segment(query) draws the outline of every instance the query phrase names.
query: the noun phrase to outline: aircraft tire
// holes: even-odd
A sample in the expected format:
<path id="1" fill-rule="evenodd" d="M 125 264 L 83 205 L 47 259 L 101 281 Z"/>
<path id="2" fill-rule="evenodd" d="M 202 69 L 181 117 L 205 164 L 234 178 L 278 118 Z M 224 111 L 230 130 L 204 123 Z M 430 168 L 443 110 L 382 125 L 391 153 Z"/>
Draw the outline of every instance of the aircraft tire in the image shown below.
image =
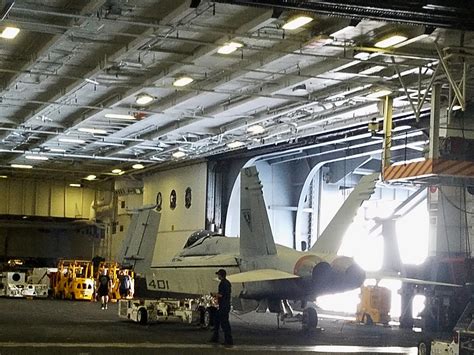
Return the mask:
<path id="1" fill-rule="evenodd" d="M 362 320 L 362 322 L 366 325 L 373 325 L 373 321 L 370 315 L 366 313 L 364 313 Z"/>
<path id="2" fill-rule="evenodd" d="M 426 341 L 420 341 L 418 344 L 417 351 L 418 349 L 418 355 L 430 355 L 431 353 L 431 341 Z"/>
<path id="3" fill-rule="evenodd" d="M 202 328 L 207 329 L 208 329 L 213 326 L 214 320 L 215 310 L 216 309 L 212 307 L 208 307 L 203 310 L 202 321 L 201 326 L 202 324 Z"/>
<path id="4" fill-rule="evenodd" d="M 302 326 L 303 331 L 312 331 L 316 329 L 317 327 L 318 322 L 318 318 L 317 311 L 313 308 L 308 308 L 310 307 L 303 309 Z"/>
<path id="5" fill-rule="evenodd" d="M 137 317 L 137 322 L 142 325 L 146 325 L 148 321 L 148 314 L 146 309 L 145 308 L 141 308 L 138 310 Z"/>

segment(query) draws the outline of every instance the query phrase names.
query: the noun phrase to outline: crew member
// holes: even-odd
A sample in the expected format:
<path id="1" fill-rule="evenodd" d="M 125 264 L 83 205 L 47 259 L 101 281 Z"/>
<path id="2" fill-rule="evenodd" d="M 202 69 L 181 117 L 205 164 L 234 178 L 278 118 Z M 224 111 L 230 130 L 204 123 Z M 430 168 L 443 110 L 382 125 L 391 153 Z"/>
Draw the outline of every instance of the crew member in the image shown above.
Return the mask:
<path id="1" fill-rule="evenodd" d="M 226 271 L 223 269 L 219 269 L 216 273 L 220 281 L 218 288 L 218 293 L 211 293 L 211 295 L 217 298 L 218 302 L 218 307 L 217 316 L 215 317 L 214 332 L 210 342 L 218 342 L 219 338 L 219 327 L 221 327 L 224 333 L 224 344 L 229 346 L 233 345 L 233 339 L 231 333 L 231 329 L 229 321 L 229 314 L 231 306 L 230 302 L 231 298 L 231 284 L 226 278 Z"/>
<path id="2" fill-rule="evenodd" d="M 106 269 L 103 269 L 102 274 L 99 276 L 98 281 L 98 288 L 97 293 L 101 300 L 101 309 L 107 309 L 107 307 L 109 299 L 109 293 L 112 287 L 112 283 Z"/>

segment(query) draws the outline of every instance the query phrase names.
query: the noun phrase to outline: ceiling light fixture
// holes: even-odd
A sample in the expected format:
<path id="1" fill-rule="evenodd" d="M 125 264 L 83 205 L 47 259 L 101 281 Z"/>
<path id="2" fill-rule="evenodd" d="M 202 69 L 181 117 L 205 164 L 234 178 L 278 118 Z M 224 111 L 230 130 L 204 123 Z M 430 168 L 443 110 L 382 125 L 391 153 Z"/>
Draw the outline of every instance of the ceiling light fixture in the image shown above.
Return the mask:
<path id="1" fill-rule="evenodd" d="M 83 132 L 95 134 L 107 134 L 107 131 L 103 129 L 89 128 L 78 128 L 78 131 Z"/>
<path id="2" fill-rule="evenodd" d="M 253 134 L 259 134 L 264 132 L 265 130 L 266 129 L 262 126 L 257 124 L 255 125 L 250 126 L 247 128 L 247 132 Z"/>
<path id="3" fill-rule="evenodd" d="M 139 170 L 144 168 L 144 165 L 139 163 L 137 164 L 135 164 L 131 167 L 134 169 Z"/>
<path id="4" fill-rule="evenodd" d="M 32 169 L 33 167 L 32 165 L 16 164 L 11 164 L 12 169 L 13 168 L 28 169 Z"/>
<path id="5" fill-rule="evenodd" d="M 297 95 L 304 95 L 308 94 L 308 92 L 306 84 L 300 84 L 298 85 L 297 85 L 292 88 L 292 92 Z"/>
<path id="6" fill-rule="evenodd" d="M 374 92 L 367 95 L 366 98 L 373 99 L 383 97 L 391 94 L 392 92 L 391 90 L 387 89 L 383 89 Z"/>
<path id="7" fill-rule="evenodd" d="M 184 76 L 177 79 L 173 82 L 173 86 L 178 87 L 182 87 L 187 85 L 194 81 L 194 79 L 190 77 Z"/>
<path id="8" fill-rule="evenodd" d="M 72 187 L 82 187 L 82 185 L 78 183 L 70 183 L 69 186 Z"/>
<path id="9" fill-rule="evenodd" d="M 357 52 L 357 53 L 352 56 L 356 59 L 363 60 L 368 60 L 370 58 L 371 54 L 367 52 Z"/>
<path id="10" fill-rule="evenodd" d="M 62 148 L 49 148 L 50 153 L 51 152 L 55 152 L 62 153 L 66 152 L 66 150 Z"/>
<path id="11" fill-rule="evenodd" d="M 370 67 L 364 70 L 359 72 L 359 74 L 366 75 L 370 75 L 381 71 L 385 69 L 386 68 L 385 66 L 377 65 L 376 66 Z"/>
<path id="12" fill-rule="evenodd" d="M 91 181 L 95 180 L 97 176 L 96 175 L 92 175 L 92 174 L 84 178 L 85 179 L 89 181 Z"/>
<path id="13" fill-rule="evenodd" d="M 68 143 L 74 143 L 81 144 L 85 143 L 85 140 L 73 138 L 59 138 L 58 141 Z"/>
<path id="14" fill-rule="evenodd" d="M 282 27 L 283 29 L 288 30 L 293 30 L 298 28 L 313 21 L 313 18 L 308 16 L 301 15 L 301 16 L 296 17 L 285 23 Z"/>
<path id="15" fill-rule="evenodd" d="M 114 169 L 113 168 L 112 173 L 117 174 L 119 174 L 123 171 L 120 169 Z"/>
<path id="16" fill-rule="evenodd" d="M 5 179 L 9 177 L 6 175 L 0 175 L 0 179 Z"/>
<path id="17" fill-rule="evenodd" d="M 99 82 L 93 79 L 87 78 L 85 78 L 85 81 L 94 85 L 99 85 Z"/>
<path id="18" fill-rule="evenodd" d="M 452 106 L 451 110 L 454 111 L 456 111 L 461 109 L 463 108 L 459 105 L 456 105 Z"/>
<path id="19" fill-rule="evenodd" d="M 229 43 L 225 43 L 222 47 L 219 48 L 217 52 L 220 54 L 229 54 L 235 52 L 238 48 L 242 48 L 243 46 L 243 44 L 242 43 L 234 42 L 227 42 Z"/>
<path id="20" fill-rule="evenodd" d="M 241 147 L 245 145 L 243 142 L 239 141 L 234 141 L 229 143 L 228 142 L 227 147 L 232 149 Z"/>
<path id="21" fill-rule="evenodd" d="M 175 158 L 181 158 L 187 155 L 186 154 L 186 153 L 182 151 L 177 151 L 175 152 L 171 155 Z"/>
<path id="22" fill-rule="evenodd" d="M 25 158 L 29 160 L 40 160 L 44 161 L 48 160 L 48 157 L 39 155 L 25 155 Z"/>
<path id="23" fill-rule="evenodd" d="M 374 46 L 378 48 L 385 48 L 392 47 L 398 44 L 407 40 L 407 37 L 402 35 L 393 35 L 389 37 L 384 39 L 377 42 Z"/>
<path id="24" fill-rule="evenodd" d="M 134 120 L 136 119 L 135 116 L 128 114 L 123 114 L 107 113 L 109 114 L 105 114 L 106 119 L 107 118 L 120 119 L 130 120 Z"/>
<path id="25" fill-rule="evenodd" d="M 360 20 L 355 19 L 351 19 L 349 24 L 345 27 L 341 29 L 330 34 L 330 37 L 338 38 L 345 34 L 347 31 L 355 29 L 355 28 L 360 22 Z"/>
<path id="26" fill-rule="evenodd" d="M 136 104 L 141 105 L 146 105 L 150 103 L 154 100 L 154 97 L 148 94 L 144 93 L 143 94 L 139 94 L 136 98 Z"/>
<path id="27" fill-rule="evenodd" d="M 12 39 L 16 37 L 20 31 L 20 29 L 13 27 L 6 27 L 2 32 L 0 35 L 1 38 L 8 39 Z"/>

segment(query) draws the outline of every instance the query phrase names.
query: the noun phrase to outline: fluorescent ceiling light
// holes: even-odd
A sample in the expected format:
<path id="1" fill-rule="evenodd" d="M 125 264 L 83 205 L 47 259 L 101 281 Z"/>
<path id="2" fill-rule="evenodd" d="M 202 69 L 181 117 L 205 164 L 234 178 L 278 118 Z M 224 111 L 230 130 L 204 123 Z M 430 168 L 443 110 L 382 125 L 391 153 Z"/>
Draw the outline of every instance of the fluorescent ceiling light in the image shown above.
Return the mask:
<path id="1" fill-rule="evenodd" d="M 312 19 L 314 18 L 307 16 L 302 15 L 304 16 L 299 16 L 290 20 L 283 25 L 282 28 L 286 30 L 293 30 L 298 28 L 314 20 Z"/>
<path id="2" fill-rule="evenodd" d="M 9 177 L 6 175 L 0 175 L 0 179 L 5 179 Z"/>
<path id="3" fill-rule="evenodd" d="M 85 143 L 85 141 L 81 139 L 69 138 L 59 138 L 58 141 L 68 143 L 75 143 L 80 144 Z"/>
<path id="4" fill-rule="evenodd" d="M 220 54 L 228 54 L 232 53 L 238 49 L 239 48 L 243 47 L 243 45 L 242 43 L 234 42 L 228 42 L 230 43 L 226 43 L 221 47 L 219 48 L 217 52 Z"/>
<path id="5" fill-rule="evenodd" d="M 143 166 L 145 165 L 141 164 L 137 163 L 139 164 L 134 164 L 132 167 L 132 168 L 137 170 L 142 169 L 145 167 Z"/>
<path id="6" fill-rule="evenodd" d="M 120 169 L 114 169 L 113 168 L 112 173 L 117 174 L 119 174 L 123 171 Z"/>
<path id="7" fill-rule="evenodd" d="M 6 27 L 2 32 L 0 35 L 1 38 L 10 39 L 11 39 L 15 38 L 20 31 L 20 29 L 12 27 Z"/>
<path id="8" fill-rule="evenodd" d="M 25 158 L 29 160 L 41 160 L 45 161 L 48 160 L 48 157 L 40 155 L 25 155 Z"/>
<path id="9" fill-rule="evenodd" d="M 77 183 L 70 183 L 69 186 L 72 187 L 82 187 L 82 185 Z"/>
<path id="10" fill-rule="evenodd" d="M 57 152 L 62 153 L 66 152 L 66 150 L 62 148 L 49 148 L 49 151 L 52 152 Z"/>
<path id="11" fill-rule="evenodd" d="M 370 53 L 366 52 L 360 52 L 356 53 L 353 57 L 360 60 L 368 60 L 371 55 Z"/>
<path id="12" fill-rule="evenodd" d="M 383 89 L 383 90 L 376 91 L 372 93 L 367 95 L 366 98 L 379 98 L 385 96 L 386 96 L 392 93 L 392 91 L 387 89 Z"/>
<path id="13" fill-rule="evenodd" d="M 264 132 L 265 130 L 265 128 L 263 126 L 259 125 L 252 125 L 247 128 L 247 132 L 251 133 L 252 134 L 259 134 Z"/>
<path id="14" fill-rule="evenodd" d="M 415 42 L 420 40 L 429 36 L 428 34 L 421 34 L 421 35 L 408 39 L 400 43 L 393 46 L 395 48 L 399 48 Z"/>
<path id="15" fill-rule="evenodd" d="M 407 37 L 402 35 L 393 35 L 389 37 L 375 43 L 375 47 L 380 48 L 385 48 L 392 47 L 398 44 L 407 40 Z"/>
<path id="16" fill-rule="evenodd" d="M 136 100 L 136 104 L 141 105 L 146 105 L 153 101 L 154 99 L 154 97 L 148 94 L 141 94 L 137 96 Z"/>
<path id="17" fill-rule="evenodd" d="M 175 152 L 171 155 L 175 158 L 181 158 L 187 155 L 186 154 L 186 153 L 182 151 L 177 151 Z"/>
<path id="18" fill-rule="evenodd" d="M 240 141 L 233 141 L 235 142 L 231 142 L 227 144 L 227 147 L 232 148 L 236 148 L 244 146 L 244 143 Z"/>
<path id="19" fill-rule="evenodd" d="M 96 175 L 91 175 L 93 174 L 89 175 L 86 177 L 84 178 L 87 180 L 91 181 L 96 179 Z"/>
<path id="20" fill-rule="evenodd" d="M 194 81 L 194 79 L 193 78 L 184 76 L 177 79 L 173 82 L 173 86 L 180 87 L 182 87 L 187 85 Z"/>
<path id="21" fill-rule="evenodd" d="M 345 27 L 331 34 L 330 33 L 330 37 L 332 37 L 337 38 L 342 36 L 346 31 L 354 29 L 357 26 L 349 25 Z"/>
<path id="22" fill-rule="evenodd" d="M 26 169 L 31 169 L 34 167 L 30 165 L 18 164 L 11 164 L 11 167 L 15 168 Z"/>
<path id="23" fill-rule="evenodd" d="M 364 70 L 358 73 L 364 75 L 368 75 L 376 73 L 381 71 L 385 69 L 386 68 L 385 66 L 378 65 L 371 67 Z"/>
<path id="24" fill-rule="evenodd" d="M 83 132 L 95 134 L 107 134 L 107 131 L 102 129 L 90 128 L 78 128 L 78 131 Z"/>
<path id="25" fill-rule="evenodd" d="M 87 78 L 85 78 L 85 81 L 92 84 L 97 85 L 99 85 L 99 82 L 93 79 Z"/>
<path id="26" fill-rule="evenodd" d="M 407 130 L 411 129 L 411 126 L 409 125 L 401 125 L 399 126 L 395 126 L 392 130 L 392 132 L 398 132 Z"/>
<path id="27" fill-rule="evenodd" d="M 109 114 L 105 114 L 106 119 L 107 118 L 122 119 L 131 120 L 135 120 L 135 116 L 127 114 L 121 114 L 107 113 Z"/>

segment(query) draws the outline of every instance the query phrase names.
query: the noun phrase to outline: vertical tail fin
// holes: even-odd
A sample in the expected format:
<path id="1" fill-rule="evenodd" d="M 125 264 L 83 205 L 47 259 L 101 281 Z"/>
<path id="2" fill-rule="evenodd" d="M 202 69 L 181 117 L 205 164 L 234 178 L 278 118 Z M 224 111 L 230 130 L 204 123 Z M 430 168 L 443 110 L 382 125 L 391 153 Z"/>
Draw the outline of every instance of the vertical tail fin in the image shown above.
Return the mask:
<path id="1" fill-rule="evenodd" d="M 269 220 L 263 196 L 262 186 L 258 176 L 257 168 L 254 166 L 245 168 L 241 172 L 241 204 L 240 227 L 240 256 L 256 256 L 273 255 L 277 253 Z"/>
<path id="2" fill-rule="evenodd" d="M 379 173 L 375 173 L 373 174 L 362 177 L 359 183 L 350 194 L 341 207 L 317 240 L 311 249 L 312 252 L 324 253 L 336 255 L 341 245 L 345 232 L 352 222 L 362 202 L 370 198 L 375 189 L 375 185 L 378 180 Z"/>
<path id="3" fill-rule="evenodd" d="M 133 216 L 120 252 L 117 258 L 121 264 L 133 267 L 134 271 L 138 273 L 145 274 L 150 268 L 152 263 L 161 215 L 153 209 L 143 209 Z"/>

